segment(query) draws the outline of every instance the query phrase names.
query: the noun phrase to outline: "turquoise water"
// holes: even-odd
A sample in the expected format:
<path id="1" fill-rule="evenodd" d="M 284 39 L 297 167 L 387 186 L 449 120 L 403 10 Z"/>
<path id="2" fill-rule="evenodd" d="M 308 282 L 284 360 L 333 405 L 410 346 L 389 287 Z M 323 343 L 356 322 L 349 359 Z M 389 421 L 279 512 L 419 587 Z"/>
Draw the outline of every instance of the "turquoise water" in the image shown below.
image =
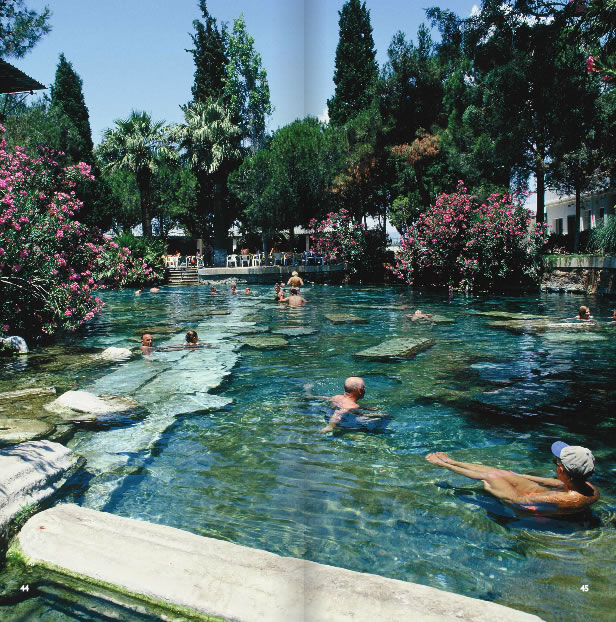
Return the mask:
<path id="1" fill-rule="evenodd" d="M 298 309 L 274 304 L 272 288 L 256 285 L 253 296 L 210 295 L 207 287 L 166 288 L 159 294 L 107 293 L 105 313 L 80 338 L 81 347 L 136 346 L 142 329 L 151 328 L 158 346 L 181 343 L 188 327 L 216 348 L 160 352 L 78 375 L 79 387 L 100 394 L 129 394 L 140 403 L 141 417 L 111 429 L 78 431 L 68 445 L 88 459 L 86 469 L 65 488 L 62 499 L 124 516 L 147 520 L 285 555 L 423 584 L 533 612 L 546 620 L 610 620 L 614 604 L 616 497 L 614 435 L 616 424 L 616 326 L 604 325 L 600 340 L 557 340 L 545 335 L 515 335 L 486 326 L 491 319 L 474 314 L 479 311 L 522 312 L 557 318 L 572 317 L 580 304 L 589 302 L 594 316 L 609 316 L 614 302 L 548 294 L 526 297 L 469 297 L 419 293 L 400 287 L 308 287 L 301 292 L 311 303 Z M 567 521 L 519 516 L 484 492 L 480 483 L 430 465 L 423 457 L 430 451 L 448 451 L 456 458 L 544 476 L 552 475 L 550 444 L 557 439 L 590 447 L 598 460 L 594 481 L 603 495 L 588 518 Z M 345 376 L 360 375 L 367 381 L 365 403 L 393 416 L 384 433 L 352 431 L 320 435 L 328 413 L 326 401 L 309 396 L 340 394 Z M 425 336 L 434 340 L 434 346 L 409 361 L 365 362 L 352 355 L 391 336 Z M 268 336 L 283 328 L 314 328 L 313 334 L 287 337 L 289 346 L 264 351 L 241 345 L 237 333 L 261 331 Z M 433 326 L 407 320 L 406 314 L 417 309 L 456 318 L 456 324 Z M 353 313 L 366 323 L 336 325 L 325 318 L 328 313 Z"/>

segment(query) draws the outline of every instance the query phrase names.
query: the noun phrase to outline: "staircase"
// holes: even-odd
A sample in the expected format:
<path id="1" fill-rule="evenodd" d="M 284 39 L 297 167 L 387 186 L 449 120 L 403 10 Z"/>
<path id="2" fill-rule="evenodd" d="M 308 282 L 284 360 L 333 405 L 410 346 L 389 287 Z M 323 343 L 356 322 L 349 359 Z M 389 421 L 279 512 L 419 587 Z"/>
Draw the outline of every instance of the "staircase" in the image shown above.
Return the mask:
<path id="1" fill-rule="evenodd" d="M 198 284 L 198 275 L 196 267 L 179 267 L 177 268 L 166 268 L 165 271 L 166 282 L 170 285 L 194 285 Z"/>

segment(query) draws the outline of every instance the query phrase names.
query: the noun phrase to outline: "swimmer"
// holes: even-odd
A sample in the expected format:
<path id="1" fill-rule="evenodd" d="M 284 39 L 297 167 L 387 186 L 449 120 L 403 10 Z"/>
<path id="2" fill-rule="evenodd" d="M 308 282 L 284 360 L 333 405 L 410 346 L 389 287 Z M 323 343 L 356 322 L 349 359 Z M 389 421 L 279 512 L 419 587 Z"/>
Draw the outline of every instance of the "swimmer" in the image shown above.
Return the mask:
<path id="1" fill-rule="evenodd" d="M 414 322 L 422 319 L 431 320 L 432 316 L 432 314 L 426 314 L 421 312 L 421 310 L 417 309 L 413 314 L 409 314 L 407 317 L 411 319 Z"/>
<path id="2" fill-rule="evenodd" d="M 143 333 L 141 340 L 141 344 L 140 348 L 143 353 L 147 355 L 151 354 L 153 350 L 153 336 L 149 333 Z"/>
<path id="3" fill-rule="evenodd" d="M 244 291 L 244 295 L 249 295 L 251 294 L 251 290 L 250 287 L 246 287 Z"/>
<path id="4" fill-rule="evenodd" d="M 232 295 L 236 295 L 237 293 L 236 285 L 234 282 L 231 287 L 231 293 Z"/>
<path id="5" fill-rule="evenodd" d="M 334 430 L 336 426 L 343 418 L 347 414 L 360 414 L 364 417 L 384 418 L 390 416 L 382 413 L 378 413 L 370 414 L 362 412 L 362 408 L 357 401 L 365 396 L 365 384 L 362 378 L 358 377 L 350 377 L 345 380 L 344 387 L 344 394 L 339 395 L 335 395 L 329 398 L 331 408 L 335 411 L 330 419 L 328 425 L 320 430 L 320 433 L 326 433 Z M 310 396 L 313 397 L 325 397 L 323 396 Z"/>
<path id="6" fill-rule="evenodd" d="M 290 291 L 290 296 L 286 298 L 281 298 L 280 302 L 288 303 L 291 306 L 297 306 L 302 305 L 309 301 L 302 297 L 299 293 L 299 289 L 292 287 Z"/>
<path id="7" fill-rule="evenodd" d="M 591 317 L 590 311 L 590 307 L 583 305 L 581 306 L 580 306 L 578 311 L 578 315 L 575 319 L 588 321 L 594 319 L 592 315 Z"/>
<path id="8" fill-rule="evenodd" d="M 278 283 L 275 283 L 274 287 L 275 295 L 275 299 L 278 303 L 279 302 L 283 299 L 284 295 Z"/>
<path id="9" fill-rule="evenodd" d="M 586 480 L 594 473 L 595 461 L 591 451 L 581 446 L 571 446 L 559 441 L 552 444 L 552 451 L 556 468 L 556 479 L 519 474 L 478 464 L 460 462 L 452 459 L 444 452 L 431 453 L 426 456 L 426 460 L 435 465 L 473 479 L 483 480 L 485 490 L 496 497 L 524 511 L 544 516 L 557 516 L 578 513 L 597 501 L 599 497 L 599 491 Z"/>
<path id="10" fill-rule="evenodd" d="M 150 288 L 150 293 L 159 293 L 160 291 L 160 289 L 159 288 L 154 286 L 155 287 Z"/>
<path id="11" fill-rule="evenodd" d="M 304 283 L 301 277 L 300 278 L 297 271 L 293 271 L 291 276 L 287 282 L 287 285 L 291 285 L 291 286 L 296 288 L 303 287 Z"/>
<path id="12" fill-rule="evenodd" d="M 212 285 L 211 288 L 211 295 L 217 295 L 216 285 Z"/>

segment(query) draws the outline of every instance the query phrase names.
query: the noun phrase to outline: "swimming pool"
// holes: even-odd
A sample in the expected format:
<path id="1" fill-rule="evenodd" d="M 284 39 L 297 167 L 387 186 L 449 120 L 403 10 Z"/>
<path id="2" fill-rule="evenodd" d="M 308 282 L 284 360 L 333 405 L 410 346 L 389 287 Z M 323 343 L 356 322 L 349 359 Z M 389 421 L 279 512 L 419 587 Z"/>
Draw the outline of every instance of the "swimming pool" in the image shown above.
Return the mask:
<path id="1" fill-rule="evenodd" d="M 547 333 L 517 335 L 490 327 L 485 311 L 521 312 L 556 318 L 572 317 L 580 304 L 589 302 L 594 316 L 611 316 L 611 302 L 552 294 L 518 297 L 477 297 L 416 292 L 404 287 L 313 286 L 301 290 L 310 303 L 297 309 L 275 304 L 271 287 L 255 286 L 251 296 L 210 295 L 208 287 L 165 288 L 160 294 L 107 293 L 105 311 L 78 340 L 89 347 L 137 346 L 139 333 L 148 327 L 160 346 L 181 342 L 188 327 L 216 348 L 154 353 L 111 367 L 65 372 L 81 388 L 103 394 L 130 394 L 140 403 L 141 417 L 107 429 L 81 429 L 68 444 L 88 459 L 87 468 L 66 487 L 61 499 L 129 517 L 156 522 L 248 546 L 346 568 L 424 584 L 532 612 L 548 620 L 609 620 L 613 607 L 616 488 L 613 481 L 616 459 L 613 442 L 616 423 L 616 327 L 605 324 L 598 339 L 556 338 Z M 520 517 L 484 492 L 480 483 L 430 465 L 423 457 L 430 451 L 448 451 L 456 458 L 544 476 L 552 475 L 550 444 L 555 440 L 591 447 L 598 461 L 594 481 L 603 495 L 586 521 Z M 340 394 L 345 376 L 361 375 L 366 382 L 365 403 L 393 416 L 385 432 L 319 434 L 327 415 L 327 402 L 309 396 Z M 352 356 L 391 337 L 426 337 L 435 343 L 410 360 L 364 361 Z M 405 316 L 417 308 L 457 320 L 451 324 L 412 322 Z M 289 344 L 262 350 L 241 343 L 242 339 L 274 335 L 284 338 Z M 362 322 L 337 324 L 325 316 L 351 313 Z M 26 366 L 14 374 L 35 373 Z"/>

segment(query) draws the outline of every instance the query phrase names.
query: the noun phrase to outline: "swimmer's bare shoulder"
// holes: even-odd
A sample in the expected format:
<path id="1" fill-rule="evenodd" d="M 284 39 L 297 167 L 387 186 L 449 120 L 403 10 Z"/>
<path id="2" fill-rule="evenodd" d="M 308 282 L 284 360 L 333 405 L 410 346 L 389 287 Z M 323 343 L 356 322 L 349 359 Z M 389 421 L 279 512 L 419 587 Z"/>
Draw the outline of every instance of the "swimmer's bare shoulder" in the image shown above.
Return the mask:
<path id="1" fill-rule="evenodd" d="M 521 496 L 515 499 L 503 499 L 506 501 L 526 511 L 542 515 L 551 516 L 573 514 L 577 513 L 592 505 L 599 499 L 600 495 L 596 487 L 588 482 L 585 482 L 589 488 L 587 495 L 574 490 L 566 491 L 551 490 L 542 486 L 538 487 L 537 491 L 532 493 Z"/>

